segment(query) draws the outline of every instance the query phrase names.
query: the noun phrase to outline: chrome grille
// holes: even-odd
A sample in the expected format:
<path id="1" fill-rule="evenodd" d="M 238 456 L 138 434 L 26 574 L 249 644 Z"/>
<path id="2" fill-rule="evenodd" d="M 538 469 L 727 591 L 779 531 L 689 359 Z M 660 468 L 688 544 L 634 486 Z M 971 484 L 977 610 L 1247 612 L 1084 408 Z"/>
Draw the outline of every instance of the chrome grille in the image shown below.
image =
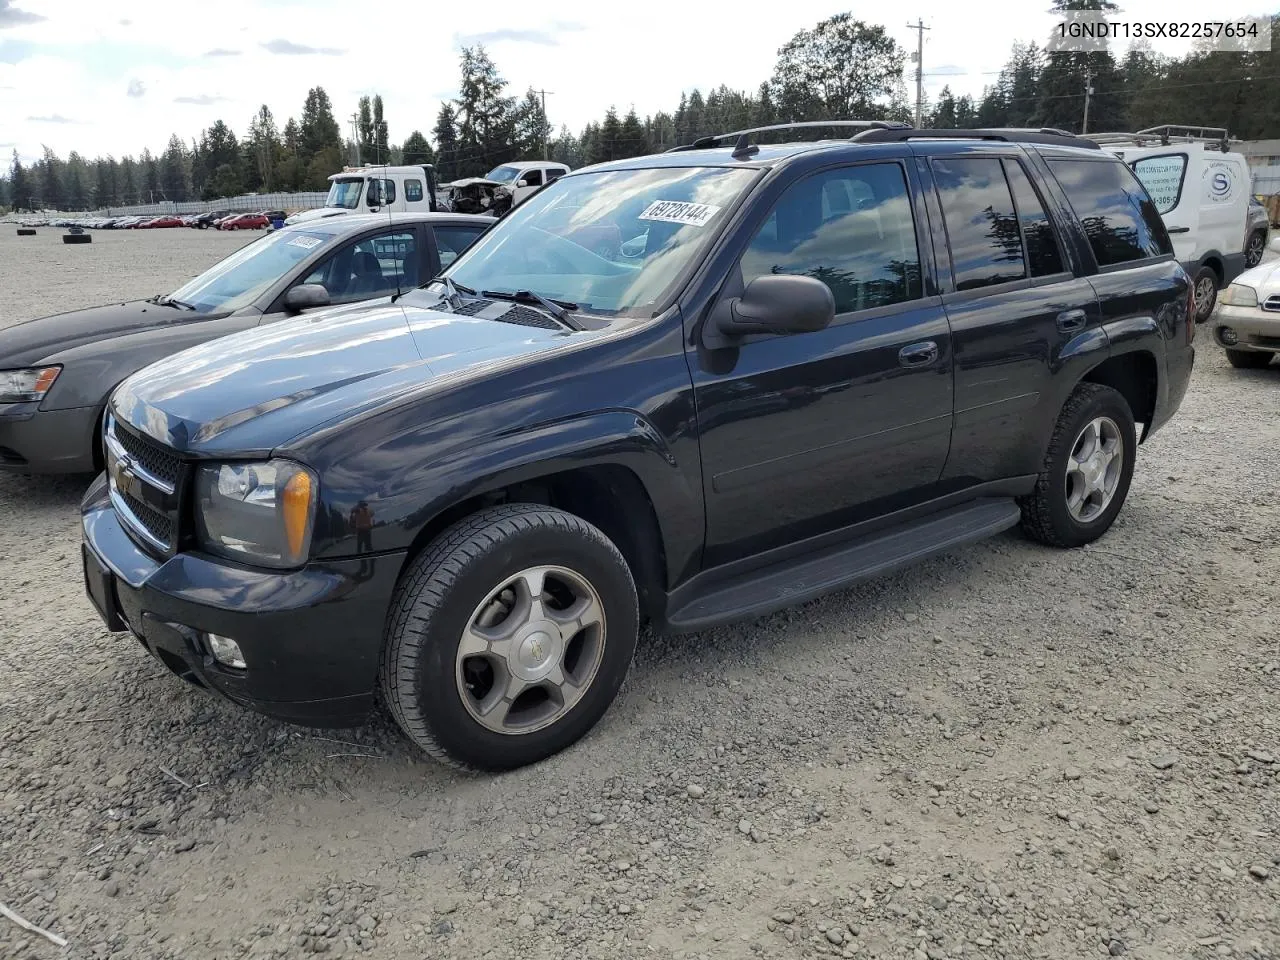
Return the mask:
<path id="1" fill-rule="evenodd" d="M 1280 295 L 1274 295 L 1267 298 L 1262 305 L 1262 309 L 1269 311 L 1280 311 Z"/>
<path id="2" fill-rule="evenodd" d="M 178 483 L 181 472 L 181 462 L 174 454 L 149 440 L 129 432 L 127 428 L 118 428 L 114 415 L 108 414 L 104 432 L 107 475 L 112 504 L 123 525 L 142 545 L 162 554 L 171 553 L 176 544 L 178 509 Z"/>

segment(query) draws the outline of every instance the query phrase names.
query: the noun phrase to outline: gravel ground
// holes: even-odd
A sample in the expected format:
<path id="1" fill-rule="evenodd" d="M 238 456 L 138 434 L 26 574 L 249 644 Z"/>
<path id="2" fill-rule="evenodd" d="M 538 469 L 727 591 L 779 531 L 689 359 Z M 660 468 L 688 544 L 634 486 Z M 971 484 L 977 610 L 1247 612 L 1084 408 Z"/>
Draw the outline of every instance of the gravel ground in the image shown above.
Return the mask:
<path id="1" fill-rule="evenodd" d="M 139 960 L 361 954 L 382 958 L 741 957 L 1280 957 L 1280 633 L 1276 623 L 1279 508 L 1280 370 L 1236 371 L 1203 339 L 1193 385 L 1178 417 L 1143 449 L 1129 501 L 1112 533 L 1088 549 L 1060 553 L 1011 534 L 761 621 L 678 639 L 646 637 L 619 703 L 579 746 L 534 768 L 498 777 L 458 777 L 425 761 L 385 723 L 337 733 L 291 727 L 239 712 L 181 684 L 128 638 L 104 633 L 81 591 L 76 503 L 87 480 L 0 479 L 0 902 L 70 941 L 64 956 Z M 62 247 L 52 230 L 23 243 L 0 230 L 0 310 L 7 321 L 171 287 L 244 240 L 206 231 L 95 235 L 92 247 Z M 0 917 L 0 958 L 50 958 L 63 952 Z"/>

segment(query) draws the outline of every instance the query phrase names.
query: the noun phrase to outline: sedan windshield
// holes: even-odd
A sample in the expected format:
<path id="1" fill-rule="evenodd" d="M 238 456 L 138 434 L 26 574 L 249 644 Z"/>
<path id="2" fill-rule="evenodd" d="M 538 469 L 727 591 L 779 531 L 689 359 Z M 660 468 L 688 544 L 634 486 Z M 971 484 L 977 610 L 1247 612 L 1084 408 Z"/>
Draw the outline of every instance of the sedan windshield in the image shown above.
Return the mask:
<path id="1" fill-rule="evenodd" d="M 487 173 L 484 178 L 490 180 L 504 183 L 513 182 L 516 180 L 520 172 L 519 168 L 509 165 L 501 165 L 494 168 Z"/>
<path id="2" fill-rule="evenodd" d="M 233 311 L 249 304 L 278 279 L 332 237 L 328 234 L 310 233 L 293 230 L 282 230 L 268 234 L 238 250 L 171 294 L 169 299 L 187 304 L 201 312 Z"/>
<path id="3" fill-rule="evenodd" d="M 324 206 L 351 209 L 355 209 L 359 203 L 363 186 L 363 179 L 333 180 Z"/>
<path id="4" fill-rule="evenodd" d="M 453 263 L 446 274 L 458 285 L 478 291 L 514 292 L 527 290 L 551 299 L 575 303 L 582 312 L 647 318 L 662 309 L 680 275 L 717 233 L 734 202 L 760 174 L 756 170 L 717 168 L 652 168 L 581 174 L 561 178 L 516 208 Z"/>

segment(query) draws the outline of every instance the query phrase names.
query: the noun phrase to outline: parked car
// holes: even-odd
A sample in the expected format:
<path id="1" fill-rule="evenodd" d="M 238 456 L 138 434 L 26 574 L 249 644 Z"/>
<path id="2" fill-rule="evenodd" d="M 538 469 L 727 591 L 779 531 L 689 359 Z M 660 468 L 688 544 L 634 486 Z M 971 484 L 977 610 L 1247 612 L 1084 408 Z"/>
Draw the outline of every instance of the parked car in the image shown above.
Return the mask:
<path id="1" fill-rule="evenodd" d="M 265 229 L 271 224 L 263 213 L 247 213 L 235 218 L 228 223 L 223 224 L 222 229 L 242 230 L 247 229 Z"/>
<path id="2" fill-rule="evenodd" d="M 193 345 L 331 304 L 351 304 L 386 296 L 432 277 L 494 221 L 457 215 L 397 215 L 392 218 L 368 216 L 273 232 L 253 241 L 170 294 L 60 314 L 0 328 L 0 470 L 39 473 L 85 472 L 101 467 L 101 442 L 97 436 L 107 395 L 126 376 L 153 361 Z"/>
<path id="3" fill-rule="evenodd" d="M 182 219 L 175 215 L 161 215 L 150 220 L 146 223 L 146 227 L 150 229 L 170 228 L 183 226 Z"/>
<path id="4" fill-rule="evenodd" d="M 1248 210 L 1248 219 L 1246 228 L 1245 261 L 1246 268 L 1252 268 L 1260 263 L 1267 247 L 1270 227 L 1268 209 L 1255 197 L 1251 195 Z"/>
<path id="5" fill-rule="evenodd" d="M 1242 153 L 1229 150 L 1226 130 L 1165 125 L 1133 134 L 1103 135 L 1105 149 L 1120 155 L 1133 169 L 1151 195 L 1171 235 L 1178 258 L 1195 283 L 1198 322 L 1206 321 L 1214 309 L 1217 293 L 1246 268 L 1248 247 L 1254 235 L 1248 230 L 1251 178 L 1247 162 Z"/>
<path id="6" fill-rule="evenodd" d="M 506 187 L 511 193 L 514 205 L 519 205 L 542 186 L 570 172 L 570 168 L 566 164 L 544 161 L 518 161 L 499 165 L 488 172 L 484 179 Z"/>
<path id="7" fill-rule="evenodd" d="M 1280 351 L 1280 260 L 1272 260 L 1241 273 L 1219 296 L 1219 303 L 1210 323 L 1211 339 L 1225 350 L 1227 358 L 1233 367 L 1251 369 L 1267 367 Z"/>
<path id="8" fill-rule="evenodd" d="M 1085 545 L 1107 532 L 1126 498 L 1139 444 L 1175 414 L 1191 376 L 1195 328 L 1192 287 L 1150 197 L 1128 167 L 1087 140 L 1039 131 L 932 131 L 874 122 L 849 141 L 758 146 L 738 141 L 605 164 L 565 175 L 502 218 L 428 287 L 349 316 L 318 315 L 185 351 L 137 372 L 112 393 L 106 417 L 107 466 L 82 503 L 86 589 L 110 630 L 130 630 L 172 671 L 243 705 L 297 722 L 360 723 L 380 693 L 404 731 L 430 755 L 464 766 L 498 770 L 537 761 L 578 740 L 605 712 L 626 675 L 641 622 L 682 633 L 774 610 L 1021 524 L 1031 537 L 1058 547 Z"/>

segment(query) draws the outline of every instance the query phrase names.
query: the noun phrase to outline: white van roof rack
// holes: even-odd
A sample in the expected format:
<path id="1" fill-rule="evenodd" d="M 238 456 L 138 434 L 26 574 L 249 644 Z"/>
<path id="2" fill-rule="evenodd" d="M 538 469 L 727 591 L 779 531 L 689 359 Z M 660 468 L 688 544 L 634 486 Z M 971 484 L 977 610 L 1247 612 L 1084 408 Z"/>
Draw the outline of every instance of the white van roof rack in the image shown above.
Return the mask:
<path id="1" fill-rule="evenodd" d="M 1230 138 L 1227 128 L 1167 124 L 1132 132 L 1106 132 L 1082 134 L 1088 139 L 1100 144 L 1133 144 L 1137 146 L 1154 145 L 1167 146 L 1173 143 L 1203 143 L 1208 147 L 1226 153 L 1231 144 L 1241 142 Z"/>

